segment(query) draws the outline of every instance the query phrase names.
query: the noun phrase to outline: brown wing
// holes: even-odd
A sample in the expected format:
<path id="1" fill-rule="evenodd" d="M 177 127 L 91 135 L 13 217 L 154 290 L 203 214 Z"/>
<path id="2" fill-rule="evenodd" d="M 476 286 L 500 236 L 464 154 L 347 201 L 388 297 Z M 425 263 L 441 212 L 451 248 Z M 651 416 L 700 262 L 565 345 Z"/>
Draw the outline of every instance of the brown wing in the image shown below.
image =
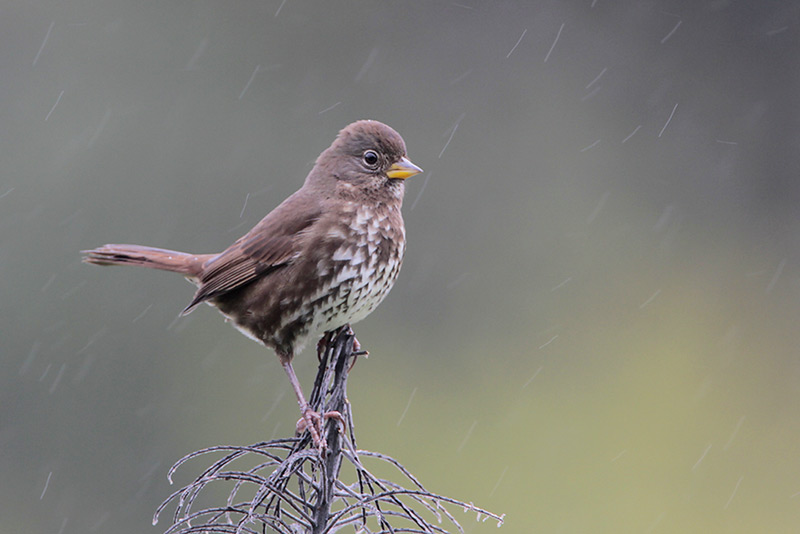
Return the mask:
<path id="1" fill-rule="evenodd" d="M 190 313 L 198 304 L 237 288 L 286 265 L 300 252 L 304 235 L 319 220 L 321 213 L 318 204 L 303 194 L 301 189 L 272 211 L 251 230 L 224 251 L 206 263 L 199 278 L 199 287 L 192 301 L 181 314 Z"/>

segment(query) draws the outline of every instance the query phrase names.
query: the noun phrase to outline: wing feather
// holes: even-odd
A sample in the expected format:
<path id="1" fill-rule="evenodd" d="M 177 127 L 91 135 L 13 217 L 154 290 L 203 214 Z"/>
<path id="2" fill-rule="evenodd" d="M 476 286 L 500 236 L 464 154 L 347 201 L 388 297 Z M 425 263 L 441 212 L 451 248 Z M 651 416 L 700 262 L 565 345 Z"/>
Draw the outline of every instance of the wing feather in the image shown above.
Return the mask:
<path id="1" fill-rule="evenodd" d="M 305 241 L 304 237 L 320 218 L 321 211 L 318 205 L 302 193 L 302 189 L 290 197 L 258 223 L 255 227 L 224 251 L 207 262 L 199 278 L 199 287 L 191 303 L 184 309 L 183 314 L 191 312 L 197 305 L 240 287 L 285 266 L 300 254 Z"/>

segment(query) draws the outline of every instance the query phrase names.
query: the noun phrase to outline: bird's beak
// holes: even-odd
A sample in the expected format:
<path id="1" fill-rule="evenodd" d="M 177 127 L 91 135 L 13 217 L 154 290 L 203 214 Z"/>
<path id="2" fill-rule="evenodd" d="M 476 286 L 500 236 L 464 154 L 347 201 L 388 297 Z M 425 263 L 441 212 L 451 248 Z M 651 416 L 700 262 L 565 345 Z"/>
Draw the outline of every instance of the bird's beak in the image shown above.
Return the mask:
<path id="1" fill-rule="evenodd" d="M 420 173 L 424 171 L 405 157 L 402 157 L 399 161 L 393 164 L 388 170 L 386 174 L 389 178 L 396 179 L 403 179 L 403 180 Z"/>

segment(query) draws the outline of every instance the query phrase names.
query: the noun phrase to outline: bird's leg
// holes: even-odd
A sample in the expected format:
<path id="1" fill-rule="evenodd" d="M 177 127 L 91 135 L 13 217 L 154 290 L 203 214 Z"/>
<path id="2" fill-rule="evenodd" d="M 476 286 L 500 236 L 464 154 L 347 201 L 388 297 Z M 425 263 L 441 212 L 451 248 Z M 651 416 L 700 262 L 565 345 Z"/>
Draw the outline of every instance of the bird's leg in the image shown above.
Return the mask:
<path id="1" fill-rule="evenodd" d="M 322 419 L 334 419 L 343 424 L 344 420 L 339 412 L 335 411 L 326 412 L 323 416 L 311 409 L 303 394 L 302 389 L 291 364 L 291 358 L 283 358 L 282 356 L 281 361 L 282 365 L 288 376 L 293 388 L 301 411 L 302 417 L 296 424 L 296 430 L 298 435 L 307 429 L 311 436 L 314 445 L 323 453 L 328 448 L 326 442 L 321 438 L 322 430 Z"/>
<path id="2" fill-rule="evenodd" d="M 313 411 L 306 400 L 299 382 L 292 366 L 290 358 L 281 358 L 282 365 L 289 378 L 297 399 L 305 426 L 309 430 L 313 442 L 320 451 L 325 451 L 327 447 L 325 442 L 320 437 L 322 428 L 319 414 Z"/>

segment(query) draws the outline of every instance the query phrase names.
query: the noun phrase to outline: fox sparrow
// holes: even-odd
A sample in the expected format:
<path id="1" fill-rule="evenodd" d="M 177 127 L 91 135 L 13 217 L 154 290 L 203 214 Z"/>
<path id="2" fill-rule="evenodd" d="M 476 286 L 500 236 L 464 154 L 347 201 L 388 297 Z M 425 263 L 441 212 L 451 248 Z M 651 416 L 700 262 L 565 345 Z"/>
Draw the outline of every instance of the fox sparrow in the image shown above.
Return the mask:
<path id="1" fill-rule="evenodd" d="M 307 428 L 319 449 L 325 448 L 319 433 L 319 415 L 310 410 L 292 366 L 292 360 L 312 333 L 329 331 L 365 318 L 384 299 L 397 278 L 406 246 L 405 231 L 401 211 L 405 179 L 423 171 L 407 158 L 405 144 L 401 136 L 391 128 L 377 121 L 363 120 L 352 123 L 342 130 L 329 148 L 322 152 L 301 188 L 279 205 L 246 234 L 220 254 L 194 254 L 135 245 L 107 245 L 85 252 L 84 262 L 99 265 L 132 265 L 181 273 L 198 287 L 194 297 L 182 313 L 187 314 L 203 301 L 218 308 L 245 335 L 275 350 L 292 384 Z"/>

